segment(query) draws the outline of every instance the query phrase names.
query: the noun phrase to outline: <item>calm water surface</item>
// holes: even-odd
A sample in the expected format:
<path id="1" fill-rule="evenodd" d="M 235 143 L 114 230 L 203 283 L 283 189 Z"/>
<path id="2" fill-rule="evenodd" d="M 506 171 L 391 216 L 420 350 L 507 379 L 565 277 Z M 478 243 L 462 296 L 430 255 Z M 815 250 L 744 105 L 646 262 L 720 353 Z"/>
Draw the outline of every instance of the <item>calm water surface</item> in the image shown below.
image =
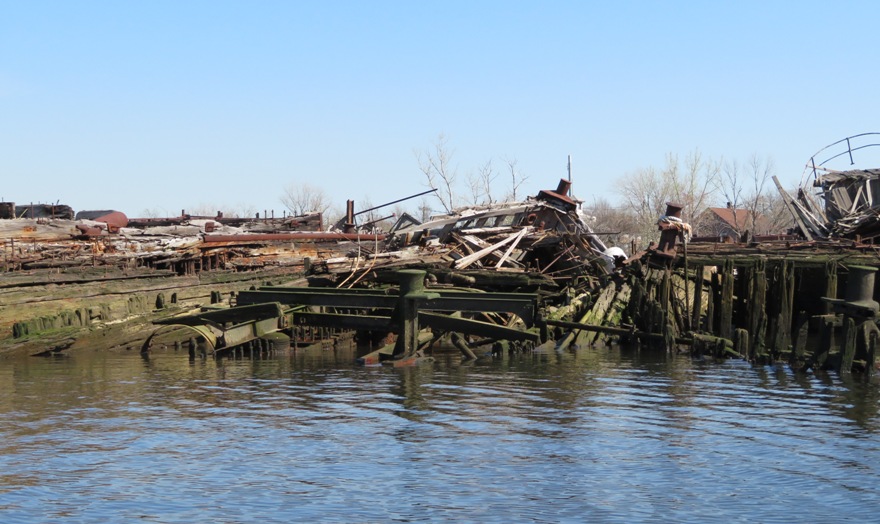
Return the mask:
<path id="1" fill-rule="evenodd" d="M 0 360 L 0 522 L 390 522 L 394 521 L 537 522 L 867 522 L 880 520 L 880 388 L 877 381 L 791 373 L 786 367 L 755 367 L 739 362 L 706 362 L 617 348 L 514 356 L 462 365 L 453 355 L 416 368 L 356 367 L 349 351 L 304 351 L 258 360 L 189 361 L 185 354 L 158 353 L 145 360 L 135 353 L 83 352 L 64 357 Z"/>

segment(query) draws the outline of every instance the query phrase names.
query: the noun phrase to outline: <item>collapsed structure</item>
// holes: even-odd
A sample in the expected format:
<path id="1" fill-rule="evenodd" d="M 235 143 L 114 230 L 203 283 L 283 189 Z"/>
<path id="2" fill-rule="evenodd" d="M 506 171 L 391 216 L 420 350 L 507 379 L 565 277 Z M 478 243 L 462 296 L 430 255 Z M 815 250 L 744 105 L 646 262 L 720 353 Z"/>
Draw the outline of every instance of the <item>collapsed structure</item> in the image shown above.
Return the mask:
<path id="1" fill-rule="evenodd" d="M 322 231 L 323 217 L 290 217 L 232 222 L 219 217 L 101 224 L 111 213 L 90 217 L 67 242 L 83 242 L 76 250 L 69 243 L 35 242 L 41 227 L 58 227 L 56 222 L 31 226 L 30 250 L 13 252 L 11 269 L 34 269 L 47 263 L 57 270 L 66 258 L 85 265 L 90 257 L 64 251 L 91 251 L 91 265 L 120 266 L 130 271 L 164 271 L 181 277 L 262 272 L 274 267 L 290 281 L 284 286 L 261 284 L 237 289 L 210 292 L 212 305 L 190 316 L 167 315 L 143 345 L 145 352 L 154 349 L 157 335 L 180 329 L 188 333 L 190 351 L 218 354 L 326 340 L 352 333 L 363 346 L 382 346 L 361 357 L 363 362 L 411 362 L 442 339 L 471 359 L 483 351 L 557 348 L 633 340 L 662 348 L 767 362 L 785 359 L 798 369 L 874 370 L 878 331 L 873 274 L 880 262 L 869 241 L 878 229 L 877 170 L 827 171 L 814 179 L 819 199 L 802 188 L 795 199 L 782 192 L 797 225 L 795 235 L 753 238 L 737 245 L 694 240 L 677 204 L 671 203 L 657 222 L 661 240 L 644 252 L 628 257 L 620 248 L 607 246 L 582 218 L 567 180 L 524 201 L 466 208 L 422 222 L 405 213 L 386 234 L 376 231 L 371 223 L 357 225 L 351 200 L 345 218 L 331 231 Z M 819 333 L 820 345 L 808 348 L 807 333 Z M 104 321 L 91 310 L 79 316 Z M 42 260 L 25 260 L 25 252 Z"/>
<path id="2" fill-rule="evenodd" d="M 617 248 L 608 249 L 583 221 L 578 212 L 578 203 L 570 195 L 570 182 L 563 180 L 556 189 L 542 191 L 528 201 L 467 209 L 422 223 L 408 216 L 402 217 L 387 235 L 353 225 L 351 210 L 343 230 L 322 231 L 323 217 L 319 214 L 297 217 L 243 219 L 187 216 L 159 219 L 130 219 L 115 211 L 80 212 L 74 222 L 68 217 L 0 220 L 0 229 L 5 237 L 3 263 L 7 274 L 16 274 L 20 284 L 6 287 L 0 301 L 25 306 L 25 298 L 11 298 L 22 287 L 73 285 L 87 272 L 89 281 L 119 281 L 198 277 L 199 282 L 217 280 L 211 274 L 253 273 L 252 280 L 267 271 L 299 276 L 305 274 L 312 289 L 321 285 L 334 288 L 377 287 L 396 281 L 395 272 L 404 269 L 423 269 L 432 287 L 466 288 L 487 292 L 536 293 L 572 308 L 572 297 L 595 291 L 625 255 Z M 12 332 L 21 338 L 68 324 L 70 318 L 88 318 L 94 326 L 121 316 L 95 306 L 75 315 L 54 311 L 56 320 L 48 321 L 43 307 L 38 321 L 20 318 L 0 319 L 0 324 L 16 323 Z M 173 281 L 163 285 L 164 290 L 174 286 Z"/>

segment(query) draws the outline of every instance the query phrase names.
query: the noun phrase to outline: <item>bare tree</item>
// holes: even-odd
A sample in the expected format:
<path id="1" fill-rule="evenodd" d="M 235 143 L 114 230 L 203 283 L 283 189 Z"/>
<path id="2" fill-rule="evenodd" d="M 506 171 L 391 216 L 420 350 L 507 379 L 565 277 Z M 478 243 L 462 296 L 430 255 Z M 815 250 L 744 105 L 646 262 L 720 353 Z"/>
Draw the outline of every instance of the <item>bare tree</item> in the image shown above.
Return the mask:
<path id="1" fill-rule="evenodd" d="M 423 197 L 420 202 L 417 213 L 417 218 L 422 222 L 428 221 L 432 213 L 432 209 L 429 203 L 428 204 L 428 199 Z"/>
<path id="2" fill-rule="evenodd" d="M 415 151 L 420 169 L 426 177 L 428 187 L 436 190 L 434 194 L 448 214 L 456 207 L 457 200 L 455 190 L 455 184 L 457 177 L 457 170 L 450 165 L 454 152 L 448 148 L 448 141 L 445 135 L 441 133 L 433 145 L 433 151 L 429 150 L 424 152 Z"/>
<path id="3" fill-rule="evenodd" d="M 747 166 L 752 183 L 752 193 L 745 203 L 745 206 L 749 212 L 749 227 L 753 234 L 767 233 L 759 227 L 759 220 L 762 216 L 761 212 L 763 207 L 771 202 L 765 194 L 768 183 L 771 179 L 775 168 L 773 160 L 770 158 L 763 159 L 755 153 L 749 159 Z"/>
<path id="4" fill-rule="evenodd" d="M 768 191 L 768 193 L 760 197 L 757 201 L 757 214 L 760 218 L 759 227 L 755 229 L 756 234 L 780 234 L 795 226 L 794 219 L 788 209 L 781 195 L 777 192 Z M 792 199 L 796 198 L 791 193 L 796 193 L 796 190 L 788 192 Z"/>
<path id="5" fill-rule="evenodd" d="M 745 230 L 746 224 L 742 224 L 736 211 L 741 208 L 745 181 L 741 168 L 738 161 L 734 159 L 723 162 L 721 172 L 719 179 L 719 189 L 722 195 L 726 200 L 727 207 L 733 210 L 733 226 L 737 234 L 741 234 Z"/>
<path id="6" fill-rule="evenodd" d="M 360 224 L 367 225 L 373 230 L 388 230 L 394 224 L 394 216 L 398 215 L 399 211 L 390 211 L 384 207 L 377 209 L 372 209 L 374 206 L 368 197 L 364 197 L 359 204 L 360 211 L 370 210 L 358 216 Z"/>
<path id="7" fill-rule="evenodd" d="M 482 186 L 484 199 L 486 204 L 493 204 L 496 200 L 492 195 L 492 187 L 494 182 L 498 175 L 494 170 L 491 159 L 487 161 L 487 162 L 478 168 L 479 179 L 480 179 Z"/>
<path id="8" fill-rule="evenodd" d="M 775 168 L 772 158 L 763 158 L 756 154 L 752 154 L 748 161 L 742 165 L 737 160 L 731 160 L 724 163 L 719 180 L 719 188 L 727 202 L 727 206 L 733 210 L 732 216 L 736 233 L 741 235 L 746 231 L 756 234 L 765 233 L 767 227 L 762 218 L 763 212 L 772 201 L 765 193 L 768 189 L 768 184 L 772 177 Z M 745 214 L 738 213 L 737 210 L 744 210 Z"/>
<path id="9" fill-rule="evenodd" d="M 610 246 L 619 246 L 631 252 L 642 248 L 639 224 L 633 214 L 622 208 L 613 206 L 606 198 L 595 198 L 592 204 L 583 206 L 584 219 L 592 230 L 597 234 Z"/>
<path id="10" fill-rule="evenodd" d="M 471 203 L 474 205 L 484 204 L 491 205 L 496 201 L 492 195 L 492 186 L 494 181 L 498 175 L 494 170 L 491 159 L 486 161 L 483 165 L 479 166 L 476 174 L 468 174 L 468 184 L 471 196 Z"/>
<path id="11" fill-rule="evenodd" d="M 720 163 L 703 157 L 702 153 L 696 149 L 685 157 L 683 169 L 679 169 L 679 163 L 678 158 L 670 154 L 667 158 L 667 168 L 665 173 L 671 185 L 671 197 L 673 201 L 682 205 L 682 219 L 696 228 L 700 219 L 712 198 L 717 185 L 720 171 Z M 669 167 L 674 165 L 674 170 Z"/>
<path id="12" fill-rule="evenodd" d="M 325 213 L 330 206 L 330 201 L 324 190 L 320 188 L 307 183 L 292 183 L 285 188 L 280 200 L 294 216 L 299 216 L 316 212 Z"/>
<path id="13" fill-rule="evenodd" d="M 665 213 L 666 202 L 669 201 L 669 188 L 662 173 L 652 167 L 640 169 L 623 177 L 618 181 L 617 190 L 621 198 L 622 208 L 633 217 L 635 230 L 633 234 L 643 237 L 646 241 L 659 239 L 659 235 L 656 225 L 658 218 Z"/>
<path id="14" fill-rule="evenodd" d="M 374 207 L 370 198 L 365 196 L 360 202 L 357 202 L 355 212 L 359 213 L 357 222 L 362 223 L 374 222 L 380 218 L 379 210 L 375 209 L 370 209 Z"/>
<path id="15" fill-rule="evenodd" d="M 511 181 L 511 188 L 506 200 L 510 202 L 515 202 L 518 198 L 518 192 L 523 183 L 527 181 L 529 177 L 521 172 L 517 167 L 518 160 L 514 159 L 506 159 L 505 161 Z"/>
<path id="16" fill-rule="evenodd" d="M 162 216 L 167 216 L 167 213 L 162 213 L 156 208 L 144 208 L 141 212 L 141 218 L 158 218 Z"/>
<path id="17" fill-rule="evenodd" d="M 254 217 L 257 211 L 255 205 L 240 202 L 230 211 L 229 218 L 237 218 Z"/>
<path id="18" fill-rule="evenodd" d="M 618 191 L 622 198 L 622 209 L 633 217 L 633 230 L 630 234 L 650 241 L 660 237 L 656 226 L 658 218 L 666 213 L 667 203 L 672 202 L 682 205 L 682 220 L 696 226 L 719 184 L 720 163 L 704 157 L 699 150 L 694 150 L 686 156 L 682 164 L 676 154 L 668 154 L 663 168 L 659 169 L 652 167 L 642 168 L 622 178 L 618 183 Z"/>

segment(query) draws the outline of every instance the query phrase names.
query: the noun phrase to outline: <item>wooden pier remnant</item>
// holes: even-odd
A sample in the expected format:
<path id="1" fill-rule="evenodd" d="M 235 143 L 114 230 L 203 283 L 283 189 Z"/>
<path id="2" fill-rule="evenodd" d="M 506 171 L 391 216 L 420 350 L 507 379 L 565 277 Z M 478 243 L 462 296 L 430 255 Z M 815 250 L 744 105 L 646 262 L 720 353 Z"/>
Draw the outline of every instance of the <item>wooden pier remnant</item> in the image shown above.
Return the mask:
<path id="1" fill-rule="evenodd" d="M 755 363 L 789 362 L 794 369 L 834 369 L 844 373 L 855 371 L 873 372 L 877 364 L 875 342 L 880 336 L 874 275 L 880 265 L 880 259 L 869 246 L 835 242 L 812 242 L 794 246 L 786 241 L 751 244 L 685 244 L 680 251 L 688 251 L 688 258 L 669 256 L 668 250 L 658 257 L 651 253 L 632 263 L 616 278 L 632 288 L 619 323 L 599 322 L 604 328 L 615 327 L 623 329 L 617 336 L 623 340 L 633 333 L 641 333 L 637 339 L 666 349 L 739 356 Z M 843 285 L 846 289 L 845 298 L 837 298 Z M 691 341 L 690 347 L 682 344 L 683 340 Z"/>

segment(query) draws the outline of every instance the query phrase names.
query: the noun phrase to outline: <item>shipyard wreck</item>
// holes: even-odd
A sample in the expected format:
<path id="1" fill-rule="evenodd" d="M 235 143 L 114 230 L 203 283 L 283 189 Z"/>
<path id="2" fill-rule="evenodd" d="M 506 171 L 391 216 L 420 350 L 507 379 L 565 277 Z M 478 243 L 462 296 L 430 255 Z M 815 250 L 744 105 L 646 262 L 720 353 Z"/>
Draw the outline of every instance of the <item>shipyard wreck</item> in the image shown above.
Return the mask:
<path id="1" fill-rule="evenodd" d="M 360 363 L 407 365 L 431 358 L 433 352 L 455 350 L 464 360 L 519 351 L 554 351 L 624 342 L 667 351 L 687 351 L 698 357 L 740 358 L 759 363 L 786 362 L 796 369 L 874 372 L 878 334 L 874 275 L 880 262 L 874 241 L 880 230 L 880 169 L 833 171 L 812 159 L 809 180 L 792 196 L 775 181 L 796 227 L 773 236 L 745 236 L 734 241 L 692 236 L 692 227 L 681 218 L 682 206 L 671 202 L 657 221 L 660 241 L 634 254 L 606 244 L 584 221 L 568 179 L 523 201 L 460 209 L 422 222 L 405 213 L 385 232 L 370 223 L 360 224 L 351 200 L 343 220 L 329 228 L 321 215 L 242 218 L 181 216 L 163 219 L 130 219 L 113 210 L 72 215 L 72 210 L 0 203 L 5 275 L 0 294 L 4 307 L 0 319 L 4 347 L 34 353 L 60 352 L 104 338 L 106 345 L 149 353 L 165 348 L 189 351 L 191 356 L 239 357 L 311 345 L 331 348 L 343 339 L 358 344 Z"/>

